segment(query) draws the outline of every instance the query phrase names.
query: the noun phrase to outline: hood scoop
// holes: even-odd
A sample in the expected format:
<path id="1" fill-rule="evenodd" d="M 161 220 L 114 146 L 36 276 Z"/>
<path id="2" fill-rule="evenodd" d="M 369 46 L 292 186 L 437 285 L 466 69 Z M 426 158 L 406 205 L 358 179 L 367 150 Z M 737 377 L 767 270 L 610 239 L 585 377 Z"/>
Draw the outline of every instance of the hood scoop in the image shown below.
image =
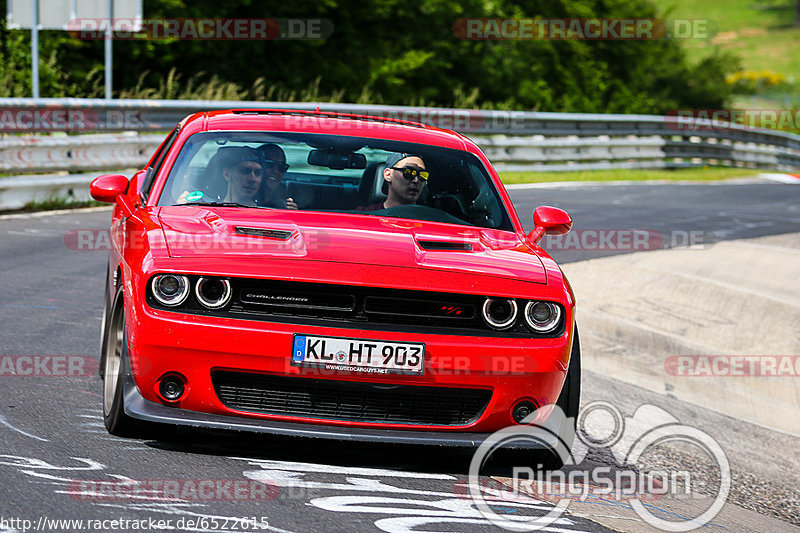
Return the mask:
<path id="1" fill-rule="evenodd" d="M 427 240 L 417 240 L 417 242 L 422 249 L 432 251 L 472 251 L 472 243 L 464 241 L 449 241 Z"/>
<path id="2" fill-rule="evenodd" d="M 263 237 L 280 240 L 289 240 L 293 233 L 292 231 L 271 229 L 240 226 L 235 226 L 235 233 L 241 235 L 246 235 Z"/>

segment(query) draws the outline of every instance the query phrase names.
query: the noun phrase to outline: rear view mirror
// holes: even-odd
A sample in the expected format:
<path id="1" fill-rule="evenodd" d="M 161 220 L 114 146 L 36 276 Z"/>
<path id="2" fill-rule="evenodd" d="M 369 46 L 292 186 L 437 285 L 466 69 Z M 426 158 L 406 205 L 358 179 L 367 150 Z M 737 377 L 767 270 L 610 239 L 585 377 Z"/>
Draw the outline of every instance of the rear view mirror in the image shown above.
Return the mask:
<path id="1" fill-rule="evenodd" d="M 340 170 L 345 169 L 365 169 L 367 164 L 365 155 L 357 153 L 347 153 L 343 154 L 322 150 L 312 150 L 308 155 L 307 161 L 310 165 L 326 167 L 332 169 Z"/>

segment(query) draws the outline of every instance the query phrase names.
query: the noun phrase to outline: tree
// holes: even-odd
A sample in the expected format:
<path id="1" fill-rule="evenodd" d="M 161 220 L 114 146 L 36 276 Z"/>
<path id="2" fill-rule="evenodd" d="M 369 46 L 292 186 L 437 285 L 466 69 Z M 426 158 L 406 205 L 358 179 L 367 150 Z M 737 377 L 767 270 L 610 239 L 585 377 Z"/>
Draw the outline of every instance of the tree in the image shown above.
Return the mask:
<path id="1" fill-rule="evenodd" d="M 147 0 L 144 5 L 146 19 L 203 18 L 260 18 L 325 19 L 333 23 L 333 34 L 326 40 L 171 40 L 131 40 L 115 42 L 115 91 L 136 89 L 133 94 L 163 97 L 208 95 L 220 98 L 333 100 L 392 104 L 461 105 L 495 108 L 574 112 L 623 112 L 658 113 L 682 107 L 721 107 L 728 93 L 723 75 L 734 68 L 726 56 L 714 56 L 702 66 L 690 67 L 677 41 L 667 40 L 467 40 L 452 29 L 458 19 L 478 17 L 506 19 L 533 18 L 656 18 L 656 9 L 646 0 L 421 0 L 413 3 L 406 0 L 298 0 L 290 4 L 273 0 Z M 102 41 L 73 41 L 58 48 L 57 65 L 64 74 L 62 94 L 72 96 L 92 93 L 98 86 L 87 75 L 102 64 Z"/>

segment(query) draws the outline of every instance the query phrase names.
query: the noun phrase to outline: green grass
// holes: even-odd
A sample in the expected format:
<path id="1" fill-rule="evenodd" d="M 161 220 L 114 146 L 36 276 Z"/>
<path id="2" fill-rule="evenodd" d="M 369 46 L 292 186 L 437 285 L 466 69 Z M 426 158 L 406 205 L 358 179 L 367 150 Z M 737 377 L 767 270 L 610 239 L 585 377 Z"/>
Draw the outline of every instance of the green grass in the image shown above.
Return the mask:
<path id="1" fill-rule="evenodd" d="M 16 211 L 23 212 L 29 212 L 78 208 L 93 207 L 107 206 L 110 204 L 106 204 L 93 200 L 88 200 L 84 201 L 75 199 L 71 197 L 51 197 L 45 200 L 28 202 L 23 208 Z"/>
<path id="2" fill-rule="evenodd" d="M 629 169 L 555 172 L 501 172 L 500 176 L 504 184 L 556 182 L 569 181 L 615 181 L 619 180 L 630 181 L 664 180 L 675 181 L 713 181 L 754 176 L 758 174 L 760 170 L 720 167 L 703 167 L 697 168 L 666 170 Z"/>
<path id="3" fill-rule="evenodd" d="M 710 19 L 717 33 L 709 39 L 686 39 L 682 43 L 692 61 L 697 61 L 706 56 L 716 47 L 732 52 L 741 58 L 744 70 L 758 71 L 769 70 L 796 77 L 800 72 L 800 28 L 794 28 L 795 0 L 651 0 L 659 9 L 661 16 L 667 20 L 684 19 Z"/>

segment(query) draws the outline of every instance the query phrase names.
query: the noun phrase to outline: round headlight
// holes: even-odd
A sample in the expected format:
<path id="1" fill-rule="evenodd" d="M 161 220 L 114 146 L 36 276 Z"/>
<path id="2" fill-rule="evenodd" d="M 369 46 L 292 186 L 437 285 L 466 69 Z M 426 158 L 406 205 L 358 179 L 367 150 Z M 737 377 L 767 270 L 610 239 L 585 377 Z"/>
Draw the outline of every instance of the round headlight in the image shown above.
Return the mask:
<path id="1" fill-rule="evenodd" d="M 505 329 L 511 326 L 516 319 L 518 311 L 517 304 L 513 299 L 497 298 L 487 298 L 484 302 L 482 310 L 484 320 L 492 327 L 498 329 Z"/>
<path id="2" fill-rule="evenodd" d="M 551 302 L 535 301 L 531 301 L 527 303 L 524 314 L 527 325 L 533 330 L 538 333 L 548 333 L 554 330 L 558 326 L 561 316 L 561 308 L 557 305 Z"/>
<path id="3" fill-rule="evenodd" d="M 197 282 L 195 289 L 195 294 L 199 302 L 205 307 L 211 309 L 217 309 L 223 307 L 230 301 L 232 293 L 230 282 L 226 279 L 218 278 L 207 278 L 201 277 Z"/>
<path id="4" fill-rule="evenodd" d="M 151 286 L 152 293 L 156 300 L 163 305 L 168 306 L 176 306 L 182 304 L 188 296 L 189 292 L 189 281 L 186 276 L 170 274 L 166 274 L 156 276 L 152 279 Z"/>

